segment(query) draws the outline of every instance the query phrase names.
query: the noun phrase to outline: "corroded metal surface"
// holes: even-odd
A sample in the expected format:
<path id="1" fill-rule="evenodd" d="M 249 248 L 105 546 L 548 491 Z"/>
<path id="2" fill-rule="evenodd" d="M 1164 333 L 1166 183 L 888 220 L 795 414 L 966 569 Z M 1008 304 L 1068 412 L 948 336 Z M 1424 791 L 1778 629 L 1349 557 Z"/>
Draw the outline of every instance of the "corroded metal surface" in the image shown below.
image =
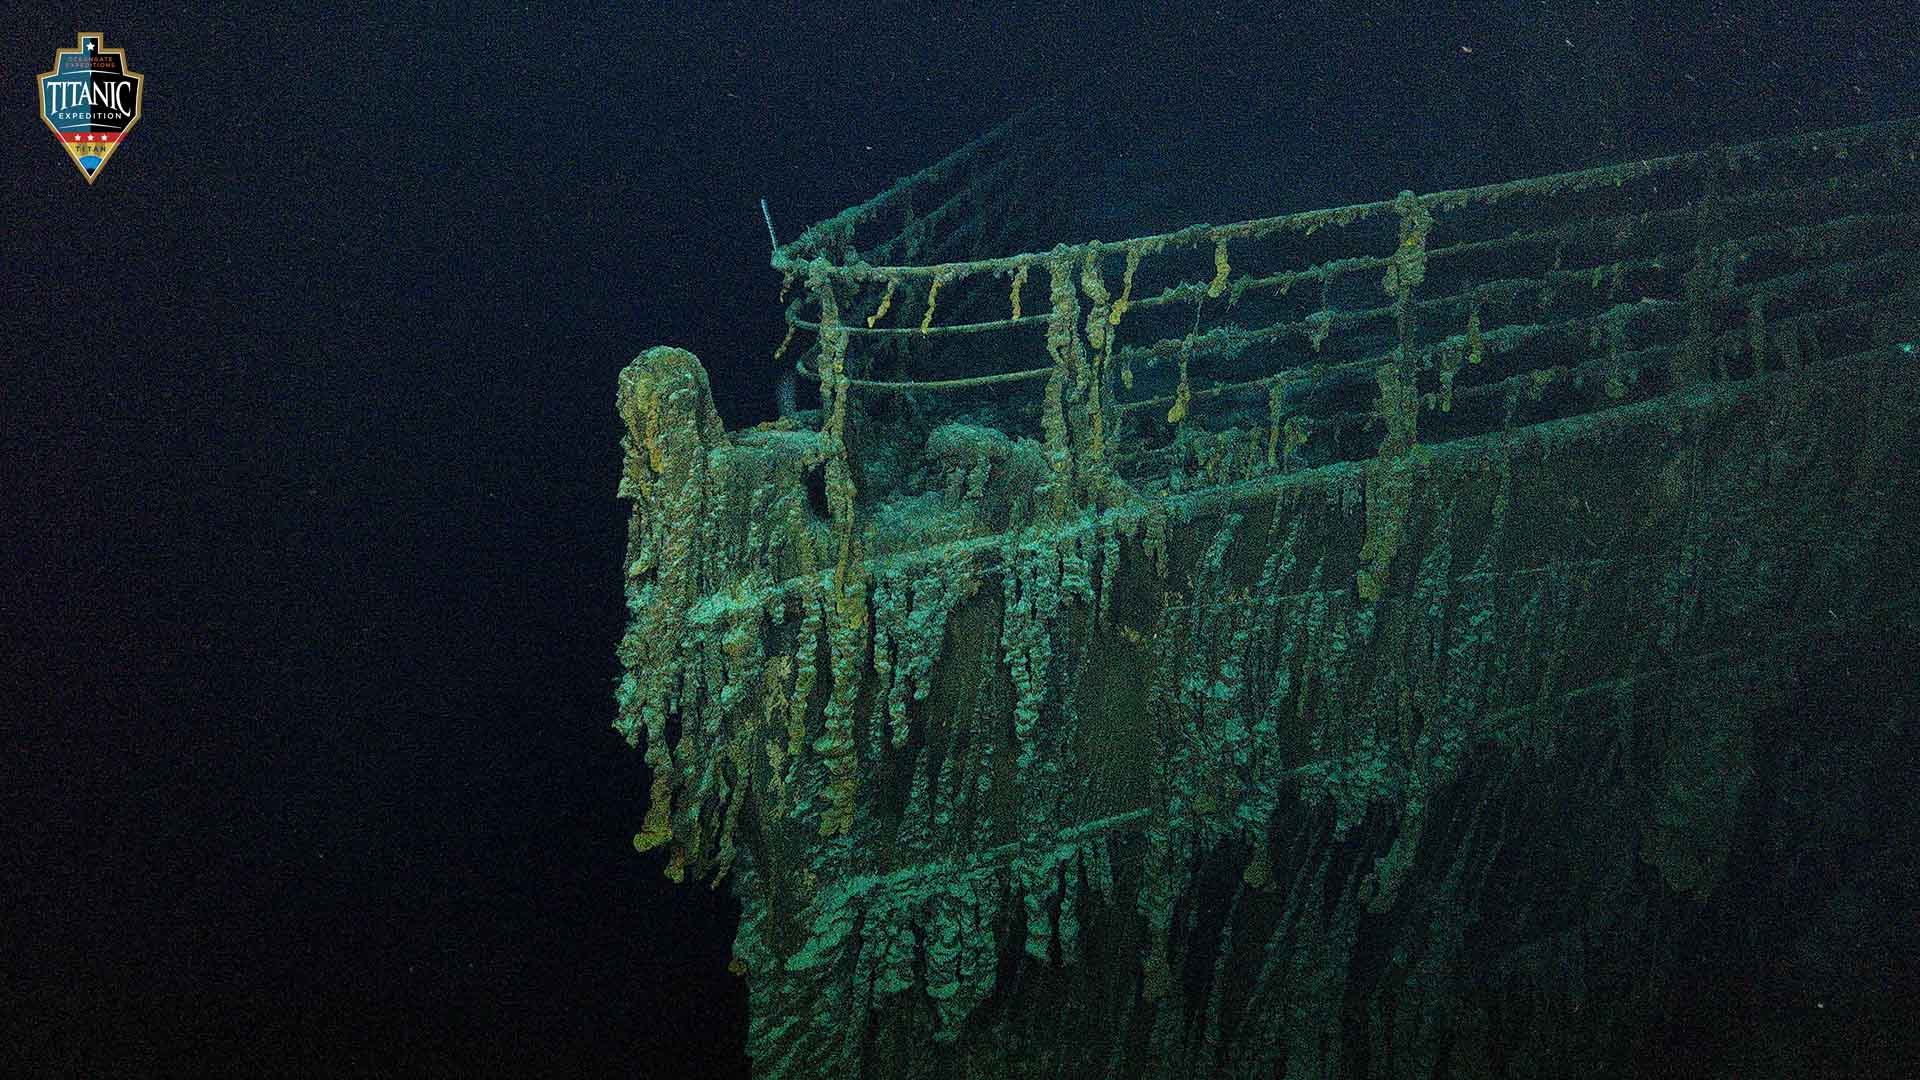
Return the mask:
<path id="1" fill-rule="evenodd" d="M 649 349 L 621 377 L 631 526 L 619 722 L 656 776 L 640 848 L 667 847 L 670 875 L 730 884 L 746 908 L 734 954 L 752 995 L 751 1053 L 761 1076 L 1472 1076 L 1497 1059 L 1514 1075 L 1563 1075 L 1622 1060 L 1671 995 L 1677 941 L 1719 904 L 1732 849 L 1758 827 L 1749 797 L 1771 722 L 1815 636 L 1913 615 L 1920 306 L 1908 203 L 1917 148 L 1912 125 L 1887 125 L 1490 188 L 964 265 L 875 266 L 940 232 L 924 222 L 1003 200 L 955 197 L 856 259 L 844 239 L 922 185 L 1024 174 L 958 156 L 782 250 L 820 312 L 802 366 L 824 379 L 820 422 L 721 432 L 698 361 L 682 350 Z M 900 405 L 888 382 L 977 378 L 980 352 L 934 345 L 1032 331 L 1039 394 L 960 412 Z M 1520 218 L 1481 217 L 1470 236 L 1449 223 L 1529 197 L 1573 214 L 1583 197 L 1682 173 L 1707 179 L 1637 211 L 1566 219 L 1545 247 Z M 1376 218 L 1390 222 L 1385 252 L 1295 266 L 1258 265 L 1262 241 Z M 1379 284 L 1380 309 L 1253 309 L 1257 294 L 1364 272 Z M 1213 276 L 1137 296 L 1143 267 L 1197 243 Z M 994 277 L 1002 327 L 941 338 L 942 318 L 982 323 L 972 279 Z M 1182 333 L 1120 341 L 1153 304 L 1181 312 Z M 1040 316 L 1019 310 L 1031 268 L 1050 281 Z M 1800 208 L 1793 221 L 1744 214 L 1750 198 Z"/>

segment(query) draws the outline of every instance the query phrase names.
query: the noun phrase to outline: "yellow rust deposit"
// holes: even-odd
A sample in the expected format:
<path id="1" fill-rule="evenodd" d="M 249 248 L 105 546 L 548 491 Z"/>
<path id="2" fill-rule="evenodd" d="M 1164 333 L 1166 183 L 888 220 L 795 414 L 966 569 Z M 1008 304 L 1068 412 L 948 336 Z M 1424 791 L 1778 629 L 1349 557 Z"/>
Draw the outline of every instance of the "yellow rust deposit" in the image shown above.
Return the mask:
<path id="1" fill-rule="evenodd" d="M 672 879 L 726 885 L 742 904 L 728 969 L 747 975 L 750 1059 L 761 1077 L 1463 1075 L 1496 1058 L 1514 1075 L 1559 1075 L 1573 1062 L 1628 1062 L 1624 1037 L 1685 1006 L 1692 941 L 1743 917 L 1754 851 L 1812 852 L 1820 839 L 1773 811 L 1779 749 L 1802 737 L 1875 761 L 1893 729 L 1869 721 L 1802 732 L 1789 707 L 1844 626 L 1910 626 L 1920 571 L 1909 551 L 1920 495 L 1903 452 L 1920 428 L 1920 121 L 1899 121 L 1107 242 L 1052 243 L 1063 169 L 1087 167 L 1032 118 L 1004 127 L 776 249 L 773 267 L 800 290 L 770 382 L 793 369 L 818 386 L 820 406 L 747 430 L 724 430 L 702 364 L 684 349 L 648 348 L 618 376 L 622 496 L 629 504 L 616 728 L 643 751 L 648 801 L 632 843 Z M 1022 304 L 1035 265 L 1048 281 L 1039 308 Z M 1516 908 L 1515 873 L 1539 883 Z"/>

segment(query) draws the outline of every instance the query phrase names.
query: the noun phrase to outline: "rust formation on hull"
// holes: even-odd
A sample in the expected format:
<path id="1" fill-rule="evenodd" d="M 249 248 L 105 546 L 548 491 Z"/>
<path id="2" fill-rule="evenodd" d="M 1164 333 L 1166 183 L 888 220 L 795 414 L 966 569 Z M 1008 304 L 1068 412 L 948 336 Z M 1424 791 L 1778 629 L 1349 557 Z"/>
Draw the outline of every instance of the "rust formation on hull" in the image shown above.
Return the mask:
<path id="1" fill-rule="evenodd" d="M 745 910 L 734 954 L 751 992 L 750 1052 L 759 1076 L 1468 1076 L 1496 1057 L 1517 1075 L 1564 1075 L 1615 1060 L 1669 1003 L 1677 942 L 1723 898 L 1731 853 L 1755 827 L 1752 792 L 1779 710 L 1816 641 L 1848 628 L 1909 624 L 1916 597 L 1914 447 L 1920 439 L 1920 121 L 1878 123 L 1506 183 L 1116 241 L 1033 246 L 1061 217 L 1071 138 L 1027 116 L 775 250 L 793 296 L 782 358 L 820 386 L 819 412 L 728 433 L 692 353 L 650 348 L 619 379 L 631 516 L 619 728 L 644 750 L 655 779 L 637 847 L 667 849 L 670 876 L 731 885 Z"/>

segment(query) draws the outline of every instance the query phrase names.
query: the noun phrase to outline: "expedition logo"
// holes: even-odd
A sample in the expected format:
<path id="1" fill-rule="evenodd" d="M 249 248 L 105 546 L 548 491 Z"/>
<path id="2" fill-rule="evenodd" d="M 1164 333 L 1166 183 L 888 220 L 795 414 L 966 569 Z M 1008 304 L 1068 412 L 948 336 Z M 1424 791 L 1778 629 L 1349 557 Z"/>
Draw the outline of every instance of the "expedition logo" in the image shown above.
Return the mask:
<path id="1" fill-rule="evenodd" d="M 75 49 L 57 49 L 54 69 L 38 76 L 41 115 L 90 185 L 141 115 L 142 76 L 126 68 L 125 50 L 104 48 L 104 35 L 96 32 L 79 32 Z"/>

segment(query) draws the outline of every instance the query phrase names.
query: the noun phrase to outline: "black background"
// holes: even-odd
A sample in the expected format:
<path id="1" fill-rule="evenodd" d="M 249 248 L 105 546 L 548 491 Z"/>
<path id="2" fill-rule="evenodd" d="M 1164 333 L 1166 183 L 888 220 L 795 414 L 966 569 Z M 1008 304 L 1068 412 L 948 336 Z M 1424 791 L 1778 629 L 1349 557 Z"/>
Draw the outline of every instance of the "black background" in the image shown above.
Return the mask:
<path id="1" fill-rule="evenodd" d="M 1751 133 L 1917 112 L 1913 16 L 1865 3 L 1756 15 L 1762 5 L 1511 4 L 1340 7 L 1207 5 L 1156 16 L 1115 7 L 992 5 L 959 16 L 928 5 L 658 5 L 619 13 L 399 4 L 373 16 L 95 4 L 7 19 L 0 254 L 0 726 L 2 1057 L 53 1074 L 482 1073 L 724 1075 L 743 1073 L 745 987 L 724 972 L 736 907 L 702 886 L 674 887 L 630 847 L 647 791 L 642 762 L 610 730 L 624 532 L 612 387 L 620 365 L 652 343 L 691 347 L 707 364 L 730 425 L 771 415 L 770 351 L 782 332 L 757 200 L 768 196 L 784 238 L 946 153 L 1041 94 L 1066 90 L 1089 108 L 1200 129 L 1225 117 L 1310 122 L 1331 149 L 1412 118 L 1474 140 L 1481 179 Z M 100 30 L 146 80 L 143 118 L 91 188 L 32 110 L 32 80 L 78 32 Z M 1597 82 L 1612 86 L 1618 131 L 1596 146 L 1554 119 Z"/>

